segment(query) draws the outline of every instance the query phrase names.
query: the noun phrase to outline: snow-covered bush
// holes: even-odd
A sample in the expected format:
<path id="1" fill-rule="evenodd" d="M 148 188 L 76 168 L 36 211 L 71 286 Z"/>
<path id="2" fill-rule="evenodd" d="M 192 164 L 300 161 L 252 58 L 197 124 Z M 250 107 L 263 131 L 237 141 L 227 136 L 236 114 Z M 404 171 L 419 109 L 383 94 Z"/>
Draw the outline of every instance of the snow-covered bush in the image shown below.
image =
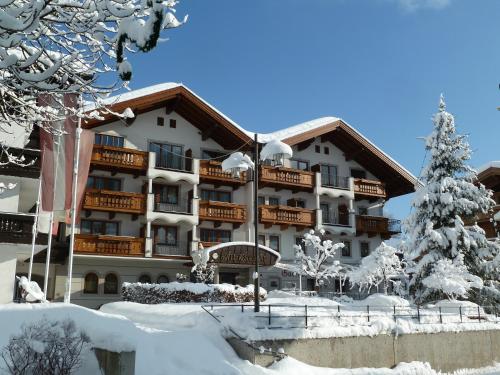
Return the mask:
<path id="1" fill-rule="evenodd" d="M 426 139 L 426 148 L 430 156 L 429 162 L 423 172 L 422 187 L 418 187 L 412 204 L 414 211 L 404 223 L 408 238 L 406 258 L 408 262 L 407 270 L 411 275 L 410 292 L 417 303 L 424 303 L 429 301 L 452 297 L 473 298 L 478 301 L 481 295 L 482 281 L 498 280 L 500 275 L 498 256 L 500 248 L 496 243 L 488 241 L 483 230 L 476 225 L 466 227 L 462 219 L 472 220 L 477 214 L 487 214 L 495 202 L 491 198 L 491 193 L 482 184 L 476 184 L 477 174 L 466 162 L 471 158 L 471 151 L 465 136 L 456 134 L 453 116 L 447 112 L 443 97 L 441 97 L 438 113 L 434 117 L 434 130 Z"/>
<path id="2" fill-rule="evenodd" d="M 77 330 L 74 322 L 70 319 L 63 321 L 49 321 L 43 318 L 41 321 L 22 327 L 22 332 L 18 335 L 11 337 L 8 344 L 3 348 L 1 354 L 7 370 L 11 374 L 46 374 L 69 375 L 81 366 L 81 353 L 90 349 L 90 339 L 84 332 Z"/>
<path id="3" fill-rule="evenodd" d="M 216 303 L 245 302 L 253 302 L 254 293 L 254 286 L 250 285 L 243 287 L 237 285 L 221 284 L 185 283 L 171 282 L 173 283 L 155 284 L 131 283 L 124 283 L 122 287 L 122 296 L 123 300 L 133 302 L 147 304 L 174 303 L 197 302 L 212 302 Z M 265 300 L 267 293 L 263 288 L 260 288 L 259 296 L 261 300 Z"/>
<path id="4" fill-rule="evenodd" d="M 394 282 L 402 272 L 401 259 L 396 255 L 397 250 L 393 247 L 388 245 L 383 241 L 376 249 L 367 256 L 363 258 L 359 267 L 357 267 L 348 273 L 349 280 L 353 285 L 358 285 L 360 291 L 365 290 L 370 291 L 372 287 L 377 288 L 382 283 L 384 292 L 386 295 L 390 284 Z"/>
<path id="5" fill-rule="evenodd" d="M 22 277 L 17 277 L 18 281 L 18 285 L 22 299 L 27 302 L 46 302 L 45 296 L 37 282 L 33 281 L 29 281 L 25 276 L 20 276 Z"/>
<path id="6" fill-rule="evenodd" d="M 345 246 L 343 243 L 334 243 L 329 239 L 321 239 L 324 234 L 324 230 L 320 231 L 319 235 L 315 234 L 314 230 L 312 230 L 304 235 L 303 245 L 295 245 L 297 265 L 293 270 L 297 273 L 314 279 L 315 283 L 315 289 L 317 290 L 327 281 L 342 274 L 343 268 L 339 261 L 334 260 L 335 252 Z"/>

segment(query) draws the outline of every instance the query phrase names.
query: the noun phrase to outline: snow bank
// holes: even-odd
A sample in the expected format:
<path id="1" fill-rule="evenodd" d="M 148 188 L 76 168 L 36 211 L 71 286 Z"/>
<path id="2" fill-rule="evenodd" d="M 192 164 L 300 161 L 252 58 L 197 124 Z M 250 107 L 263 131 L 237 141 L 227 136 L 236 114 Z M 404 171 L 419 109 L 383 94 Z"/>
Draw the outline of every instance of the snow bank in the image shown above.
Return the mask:
<path id="1" fill-rule="evenodd" d="M 225 284 L 184 283 L 175 282 L 170 283 L 154 284 L 132 283 L 123 283 L 122 290 L 123 299 L 126 301 L 148 304 L 191 302 L 219 303 L 242 302 L 249 302 L 253 301 L 254 295 L 254 286 L 250 285 L 243 287 L 237 285 Z M 260 288 L 260 298 L 264 301 L 267 293 L 263 288 Z"/>
<path id="2" fill-rule="evenodd" d="M 369 305 L 370 309 L 385 308 L 391 308 L 395 306 L 400 307 L 409 307 L 410 305 L 408 301 L 400 297 L 391 295 L 386 295 L 378 293 L 370 295 L 365 299 L 361 300 L 353 300 L 351 304 L 354 306 L 365 306 Z"/>

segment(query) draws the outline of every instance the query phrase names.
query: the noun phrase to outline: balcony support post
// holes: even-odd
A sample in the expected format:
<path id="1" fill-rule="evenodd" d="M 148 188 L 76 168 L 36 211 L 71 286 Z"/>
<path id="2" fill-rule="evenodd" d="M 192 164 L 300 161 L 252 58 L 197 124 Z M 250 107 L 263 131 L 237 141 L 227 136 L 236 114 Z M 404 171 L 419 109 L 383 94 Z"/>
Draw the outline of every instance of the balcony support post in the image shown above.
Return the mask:
<path id="1" fill-rule="evenodd" d="M 260 309 L 260 305 L 259 292 L 260 287 L 259 266 L 259 248 L 258 237 L 259 239 L 258 230 L 258 187 L 259 161 L 259 153 L 258 136 L 255 132 L 254 141 L 254 145 L 255 149 L 254 156 L 254 179 L 253 184 L 254 192 L 253 196 L 254 220 L 254 229 L 255 251 L 255 270 L 253 280 L 254 278 L 254 311 L 259 313 Z"/>
<path id="2" fill-rule="evenodd" d="M 146 224 L 146 231 L 145 250 L 145 257 L 152 257 L 152 253 L 153 251 L 152 247 L 153 247 L 152 241 L 151 230 L 151 221 L 148 220 Z"/>

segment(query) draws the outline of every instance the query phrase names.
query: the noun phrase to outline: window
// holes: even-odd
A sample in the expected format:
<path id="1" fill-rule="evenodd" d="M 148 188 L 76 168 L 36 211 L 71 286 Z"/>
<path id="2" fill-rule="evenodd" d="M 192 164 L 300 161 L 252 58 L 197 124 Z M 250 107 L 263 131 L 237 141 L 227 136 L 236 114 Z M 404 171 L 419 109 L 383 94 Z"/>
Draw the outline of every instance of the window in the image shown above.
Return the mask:
<path id="1" fill-rule="evenodd" d="M 300 199 L 292 198 L 287 201 L 287 206 L 292 207 L 301 208 L 305 208 L 306 204 L 306 202 L 304 199 Z"/>
<path id="2" fill-rule="evenodd" d="M 327 186 L 332 186 L 337 187 L 338 185 L 338 173 L 337 166 L 321 164 L 320 166 L 322 185 Z"/>
<path id="3" fill-rule="evenodd" d="M 263 196 L 258 196 L 258 205 L 265 205 L 265 197 Z"/>
<path id="4" fill-rule="evenodd" d="M 169 124 L 170 124 L 170 128 L 176 128 L 176 120 L 174 119 L 170 119 Z"/>
<path id="5" fill-rule="evenodd" d="M 117 191 L 121 191 L 121 180 L 119 179 L 100 176 L 88 176 L 87 183 L 87 188 L 92 189 L 97 189 Z"/>
<path id="6" fill-rule="evenodd" d="M 358 214 L 361 215 L 368 215 L 368 211 L 367 207 L 358 207 Z"/>
<path id="7" fill-rule="evenodd" d="M 177 245 L 177 227 L 167 226 L 153 226 L 154 244 L 161 244 L 174 246 Z"/>
<path id="8" fill-rule="evenodd" d="M 361 257 L 365 257 L 369 255 L 370 253 L 369 243 L 367 242 L 360 242 L 360 249 Z"/>
<path id="9" fill-rule="evenodd" d="M 164 118 L 162 117 L 157 117 L 157 126 L 164 126 Z"/>
<path id="10" fill-rule="evenodd" d="M 138 279 L 138 282 L 141 283 L 150 284 L 151 282 L 151 278 L 150 276 L 146 274 L 142 274 Z"/>
<path id="11" fill-rule="evenodd" d="M 83 234 L 108 235 L 118 235 L 119 231 L 119 223 L 117 222 L 96 220 L 90 220 L 82 219 L 80 225 L 82 235 Z"/>
<path id="12" fill-rule="evenodd" d="M 309 169 L 309 162 L 307 161 L 299 160 L 295 159 L 291 159 L 290 162 L 291 168 L 296 169 L 308 171 Z"/>
<path id="13" fill-rule="evenodd" d="M 280 203 L 280 198 L 278 197 L 269 197 L 268 200 L 269 203 L 267 204 L 274 206 L 278 206 Z"/>
<path id="14" fill-rule="evenodd" d="M 325 203 L 321 203 L 320 206 L 320 208 L 322 212 L 322 222 L 325 223 L 331 223 L 330 216 L 330 211 L 329 204 Z"/>
<path id="15" fill-rule="evenodd" d="M 329 155 L 329 149 L 330 151 L 329 147 L 326 147 L 325 145 L 324 150 L 324 154 Z"/>
<path id="16" fill-rule="evenodd" d="M 343 241 L 344 245 L 344 247 L 342 249 L 342 256 L 345 257 L 351 257 L 351 242 L 347 241 Z"/>
<path id="17" fill-rule="evenodd" d="M 315 145 L 315 152 L 317 153 L 321 153 L 321 147 L 319 145 Z"/>
<path id="18" fill-rule="evenodd" d="M 154 185 L 153 189 L 155 196 L 155 203 L 174 204 L 178 204 L 179 198 L 178 186 L 166 185 Z"/>
<path id="19" fill-rule="evenodd" d="M 259 235 L 258 238 L 258 242 L 260 245 L 264 245 L 265 247 L 266 243 L 265 235 Z"/>
<path id="20" fill-rule="evenodd" d="M 104 289 L 104 294 L 118 294 L 118 278 L 114 273 L 110 273 L 105 276 Z"/>
<path id="21" fill-rule="evenodd" d="M 351 172 L 351 177 L 356 178 L 366 179 L 366 171 L 358 169 L 351 169 L 350 174 Z"/>
<path id="22" fill-rule="evenodd" d="M 167 283 L 169 282 L 169 280 L 168 276 L 164 275 L 160 275 L 159 277 L 158 275 L 157 282 L 158 284 Z"/>
<path id="23" fill-rule="evenodd" d="M 204 242 L 219 242 L 223 243 L 232 241 L 231 240 L 231 231 L 227 230 L 218 230 L 214 229 L 200 228 L 200 240 Z"/>
<path id="24" fill-rule="evenodd" d="M 97 145 L 101 145 L 117 147 L 123 147 L 124 145 L 124 137 L 115 136 L 103 134 L 95 134 L 95 139 L 94 143 Z"/>
<path id="25" fill-rule="evenodd" d="M 151 142 L 149 146 L 149 151 L 156 153 L 156 167 L 163 168 L 179 170 L 183 170 L 184 166 L 183 147 L 178 145 L 173 145 L 165 143 L 161 143 Z"/>
<path id="26" fill-rule="evenodd" d="M 274 250 L 278 252 L 280 251 L 280 239 L 279 235 L 269 235 L 269 247 Z"/>
<path id="27" fill-rule="evenodd" d="M 85 275 L 84 282 L 84 291 L 82 291 L 86 294 L 97 294 L 98 292 L 98 276 L 94 273 L 89 273 Z"/>
<path id="28" fill-rule="evenodd" d="M 231 201 L 231 192 L 227 191 L 218 191 L 214 190 L 202 189 L 201 194 L 201 199 L 204 200 L 209 200 L 213 201 L 226 202 L 230 203 Z"/>

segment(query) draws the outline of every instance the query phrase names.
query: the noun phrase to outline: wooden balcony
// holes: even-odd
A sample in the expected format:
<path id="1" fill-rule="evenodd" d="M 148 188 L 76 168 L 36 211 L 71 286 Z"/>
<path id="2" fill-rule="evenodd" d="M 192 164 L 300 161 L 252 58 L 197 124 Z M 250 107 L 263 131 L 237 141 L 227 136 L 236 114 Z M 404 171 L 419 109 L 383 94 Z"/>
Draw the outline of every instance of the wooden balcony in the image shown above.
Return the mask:
<path id="1" fill-rule="evenodd" d="M 387 195 L 384 183 L 378 181 L 363 179 L 356 178 L 354 181 L 354 191 L 356 200 L 362 199 L 375 200 L 380 198 L 385 199 Z"/>
<path id="2" fill-rule="evenodd" d="M 246 206 L 232 203 L 213 201 L 200 201 L 199 206 L 199 220 L 213 221 L 219 224 L 224 222 L 231 223 L 235 225 L 240 225 L 246 222 L 247 214 Z"/>
<path id="3" fill-rule="evenodd" d="M 294 191 L 313 191 L 315 180 L 315 173 L 313 172 L 296 169 L 280 167 L 275 167 L 262 165 L 260 168 L 259 177 L 259 188 L 270 187 L 277 189 L 275 190 L 288 189 Z"/>
<path id="4" fill-rule="evenodd" d="M 379 234 L 382 238 L 387 239 L 392 235 L 397 234 L 401 232 L 401 224 L 399 220 L 395 220 L 385 217 L 362 215 L 356 215 L 356 232 L 358 236 L 366 233 L 369 237 L 373 237 Z"/>
<path id="5" fill-rule="evenodd" d="M 80 234 L 75 234 L 75 252 L 80 254 L 99 255 L 121 256 L 134 257 L 143 257 L 145 254 L 145 248 L 144 239 L 135 237 L 102 235 Z"/>
<path id="6" fill-rule="evenodd" d="M 146 195 L 139 193 L 133 193 L 117 191 L 92 189 L 87 189 L 84 196 L 83 209 L 91 211 L 103 211 L 115 213 L 127 213 L 135 215 L 143 214 L 145 212 L 146 204 Z"/>
<path id="7" fill-rule="evenodd" d="M 259 205 L 259 221 L 267 228 L 273 225 L 280 225 L 281 230 L 285 230 L 290 226 L 295 226 L 297 230 L 314 227 L 315 223 L 315 211 L 307 209 L 285 206 Z"/>
<path id="8" fill-rule="evenodd" d="M 244 172 L 240 174 L 240 178 L 233 178 L 230 172 L 224 172 L 221 166 L 221 162 L 209 160 L 200 160 L 199 171 L 199 177 L 201 183 L 206 183 L 213 184 L 217 186 L 221 186 L 226 185 L 236 187 L 246 184 L 246 173 Z"/>
<path id="9" fill-rule="evenodd" d="M 0 242 L 5 243 L 31 244 L 32 240 L 32 230 L 34 222 L 34 216 L 23 215 L 12 213 L 0 213 Z M 46 244 L 47 240 L 47 235 L 42 233 L 38 233 L 36 239 L 36 244 Z"/>
<path id="10" fill-rule="evenodd" d="M 148 154 L 147 152 L 126 148 L 101 145 L 94 145 L 91 161 L 91 168 L 106 170 L 113 172 L 117 172 L 130 173 L 136 175 L 145 175 L 148 167 Z"/>

